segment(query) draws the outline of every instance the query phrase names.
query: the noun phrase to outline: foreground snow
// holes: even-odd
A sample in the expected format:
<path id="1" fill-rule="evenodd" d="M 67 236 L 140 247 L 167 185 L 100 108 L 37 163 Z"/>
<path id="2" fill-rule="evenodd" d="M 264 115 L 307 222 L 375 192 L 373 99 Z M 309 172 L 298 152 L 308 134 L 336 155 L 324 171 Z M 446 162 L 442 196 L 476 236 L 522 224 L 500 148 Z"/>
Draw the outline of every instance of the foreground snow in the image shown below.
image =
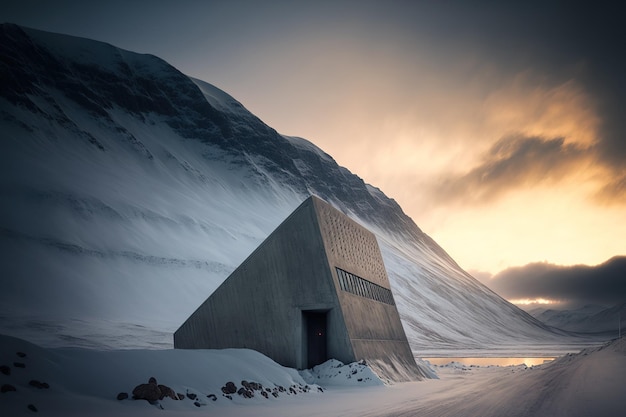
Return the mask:
<path id="1" fill-rule="evenodd" d="M 464 416 L 622 416 L 622 401 L 626 394 L 626 340 L 622 339 L 602 346 L 563 356 L 554 362 L 536 367 L 517 366 L 507 367 L 444 366 L 436 368 L 440 379 L 386 386 L 381 384 L 364 364 L 343 365 L 336 361 L 330 361 L 311 371 L 300 372 L 282 367 L 259 353 L 248 350 L 151 350 L 103 351 L 76 349 L 44 349 L 19 339 L 0 335 L 0 364 L 10 368 L 10 376 L 0 372 L 0 385 L 12 384 L 17 390 L 0 394 L 0 415 L 32 415 L 27 405 L 32 404 L 44 415 L 195 416 L 205 414 L 225 416 Z M 152 376 L 187 397 L 178 402 L 167 398 L 154 405 L 142 400 L 116 400 L 118 392 L 130 393 L 137 384 L 144 383 Z M 234 394 L 231 400 L 222 395 L 221 388 L 230 380 L 240 387 L 241 379 L 259 383 L 271 390 L 281 386 L 286 389 L 275 396 L 248 398 Z M 38 388 L 29 384 L 33 379 L 49 384 L 49 388 Z M 196 394 L 196 400 L 189 400 L 189 394 Z M 21 358 L 17 352 L 27 355 Z"/>

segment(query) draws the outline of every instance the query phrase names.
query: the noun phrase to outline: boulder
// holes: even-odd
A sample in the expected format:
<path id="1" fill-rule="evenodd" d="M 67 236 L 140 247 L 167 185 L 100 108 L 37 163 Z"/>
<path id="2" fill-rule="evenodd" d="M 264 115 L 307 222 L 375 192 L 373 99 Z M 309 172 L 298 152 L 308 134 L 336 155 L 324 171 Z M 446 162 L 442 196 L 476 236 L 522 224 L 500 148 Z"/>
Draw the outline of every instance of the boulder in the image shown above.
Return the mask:
<path id="1" fill-rule="evenodd" d="M 0 387 L 0 392 L 3 393 L 14 391 L 16 391 L 16 389 L 13 385 L 7 384 L 5 384 Z"/>
<path id="2" fill-rule="evenodd" d="M 168 397 L 174 400 L 179 400 L 179 399 L 175 391 L 171 388 L 165 385 L 159 384 L 158 387 L 161 392 L 161 396 L 160 399 L 165 399 L 163 398 Z"/>
<path id="3" fill-rule="evenodd" d="M 129 398 L 129 397 L 128 393 L 124 392 L 119 392 L 117 396 L 117 400 L 123 400 Z"/>
<path id="4" fill-rule="evenodd" d="M 30 382 L 29 380 L 29 385 L 39 389 L 47 389 L 49 388 L 49 384 L 45 382 L 41 382 L 37 380 L 31 380 Z"/>
<path id="5" fill-rule="evenodd" d="M 1 365 L 3 366 L 0 366 L 0 373 L 4 374 L 5 375 L 10 375 L 11 373 L 11 368 L 5 365 Z"/>
<path id="6" fill-rule="evenodd" d="M 161 398 L 161 392 L 159 388 L 156 383 L 150 383 L 146 384 L 140 384 L 135 387 L 132 392 L 133 398 L 134 400 L 141 399 L 146 400 L 150 402 L 155 402 Z"/>
<path id="7" fill-rule="evenodd" d="M 237 392 L 237 388 L 233 382 L 227 382 L 221 389 L 224 394 L 233 394 Z"/>

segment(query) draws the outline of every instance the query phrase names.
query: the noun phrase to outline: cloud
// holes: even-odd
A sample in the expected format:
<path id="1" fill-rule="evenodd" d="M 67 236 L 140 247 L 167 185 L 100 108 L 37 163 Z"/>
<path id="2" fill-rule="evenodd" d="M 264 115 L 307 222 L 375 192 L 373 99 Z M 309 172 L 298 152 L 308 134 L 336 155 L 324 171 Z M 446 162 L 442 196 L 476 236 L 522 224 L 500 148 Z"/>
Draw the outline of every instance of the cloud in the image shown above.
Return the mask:
<path id="1" fill-rule="evenodd" d="M 497 141 L 483 156 L 479 164 L 463 175 L 451 175 L 440 180 L 436 185 L 433 191 L 437 201 L 444 203 L 456 201 L 466 203 L 487 203 L 516 188 L 531 186 L 544 183 L 557 183 L 567 177 L 573 172 L 579 170 L 581 166 L 589 164 L 590 154 L 589 149 L 576 144 L 566 143 L 564 138 L 545 138 L 537 136 L 528 137 L 520 134 L 504 137 Z"/>
<path id="2" fill-rule="evenodd" d="M 626 301 L 626 256 L 619 256 L 610 259 L 604 263 L 596 266 L 577 265 L 573 266 L 560 266 L 548 263 L 533 263 L 520 267 L 509 268 L 497 274 L 490 280 L 483 280 L 492 290 L 508 300 L 522 299 L 543 299 L 559 301 L 570 306 L 576 306 L 586 304 L 600 304 L 609 306 Z"/>
<path id="3" fill-rule="evenodd" d="M 607 204 L 622 204 L 626 205 L 626 172 L 622 173 L 620 176 L 616 169 L 615 178 L 607 182 L 595 195 L 595 200 L 600 203 Z"/>

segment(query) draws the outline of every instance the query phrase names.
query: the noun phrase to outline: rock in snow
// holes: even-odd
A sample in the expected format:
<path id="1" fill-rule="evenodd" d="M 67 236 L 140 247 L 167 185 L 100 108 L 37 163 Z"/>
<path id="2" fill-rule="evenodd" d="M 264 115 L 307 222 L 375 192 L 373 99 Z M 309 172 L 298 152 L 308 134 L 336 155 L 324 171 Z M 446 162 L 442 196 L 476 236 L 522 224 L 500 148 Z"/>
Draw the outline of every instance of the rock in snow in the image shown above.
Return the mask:
<path id="1" fill-rule="evenodd" d="M 152 403 L 157 401 L 157 400 L 161 399 L 162 395 L 161 391 L 155 382 L 150 382 L 148 383 L 140 384 L 135 387 L 132 392 L 133 396 L 133 399 L 137 400 L 142 399 Z"/>

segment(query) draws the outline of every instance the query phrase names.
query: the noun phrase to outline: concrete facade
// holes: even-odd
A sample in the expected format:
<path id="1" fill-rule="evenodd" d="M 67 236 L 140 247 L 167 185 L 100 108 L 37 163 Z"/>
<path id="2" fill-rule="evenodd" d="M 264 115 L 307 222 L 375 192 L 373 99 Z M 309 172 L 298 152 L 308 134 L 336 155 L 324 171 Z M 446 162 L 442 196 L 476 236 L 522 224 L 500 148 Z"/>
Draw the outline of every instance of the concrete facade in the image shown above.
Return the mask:
<path id="1" fill-rule="evenodd" d="M 300 205 L 222 284 L 186 321 L 174 334 L 174 348 L 248 348 L 257 350 L 285 366 L 303 369 L 332 357 L 346 363 L 364 359 L 384 378 L 394 381 L 421 379 L 423 375 L 415 363 L 397 312 L 380 251 L 375 236 L 363 227 L 317 197 L 311 197 Z"/>

